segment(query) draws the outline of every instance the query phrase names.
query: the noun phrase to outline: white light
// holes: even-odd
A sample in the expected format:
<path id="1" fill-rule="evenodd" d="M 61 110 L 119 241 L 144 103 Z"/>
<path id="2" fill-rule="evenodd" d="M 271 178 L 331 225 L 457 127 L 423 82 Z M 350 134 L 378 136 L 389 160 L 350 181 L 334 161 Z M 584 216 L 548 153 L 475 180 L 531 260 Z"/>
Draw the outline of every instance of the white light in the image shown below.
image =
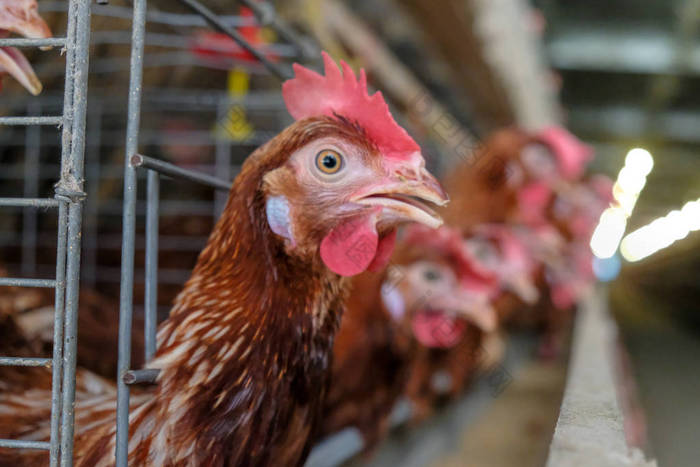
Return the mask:
<path id="1" fill-rule="evenodd" d="M 627 154 L 625 160 L 625 166 L 629 168 L 632 172 L 638 173 L 644 176 L 648 175 L 652 170 L 654 163 L 652 155 L 647 150 L 640 148 L 633 148 Z"/>
<path id="2" fill-rule="evenodd" d="M 657 246 L 652 243 L 653 236 L 648 235 L 647 232 L 643 231 L 641 229 L 630 234 L 623 239 L 620 245 L 620 253 L 628 262 L 634 262 L 642 259 L 652 254 L 657 251 Z"/>
<path id="3" fill-rule="evenodd" d="M 625 233 L 627 218 L 632 214 L 637 200 L 646 183 L 646 177 L 652 170 L 654 163 L 652 155 L 646 150 L 641 148 L 633 148 L 626 154 L 624 167 L 620 171 L 613 187 L 613 196 L 616 202 L 614 206 L 604 211 L 592 236 L 590 244 L 592 251 L 597 258 L 604 259 L 613 257 L 619 245 L 625 259 L 643 257 L 662 247 L 665 242 L 673 242 L 673 238 L 687 233 L 683 226 L 689 225 L 674 219 L 671 224 L 656 225 L 646 230 L 650 233 L 635 237 L 624 245 L 624 251 L 620 243 Z M 659 233 L 651 236 L 651 232 Z"/>
<path id="4" fill-rule="evenodd" d="M 672 210 L 666 217 L 666 234 L 668 238 L 672 239 L 672 241 L 679 240 L 684 238 L 688 235 L 689 231 L 683 215 L 680 210 Z"/>
<path id="5" fill-rule="evenodd" d="M 614 189 L 613 192 L 613 196 L 619 205 L 623 210 L 628 217 L 630 216 L 635 206 L 636 202 L 638 198 L 638 194 L 636 194 Z"/>
<path id="6" fill-rule="evenodd" d="M 681 210 L 673 210 L 663 217 L 656 219 L 649 224 L 636 230 L 625 237 L 620 244 L 620 252 L 625 259 L 631 262 L 638 261 L 686 237 L 690 231 L 700 230 L 700 200 L 687 202 Z"/>
<path id="7" fill-rule="evenodd" d="M 686 203 L 681 210 L 681 214 L 682 213 L 687 226 L 690 231 L 695 231 L 700 230 L 700 200 L 692 202 Z"/>
<path id="8" fill-rule="evenodd" d="M 594 232 L 591 238 L 590 245 L 592 251 L 596 257 L 603 259 L 612 257 L 615 253 L 626 228 L 626 214 L 620 207 L 613 207 L 605 210 L 602 214 L 599 223 Z"/>
<path id="9" fill-rule="evenodd" d="M 617 182 L 619 189 L 625 193 L 634 194 L 639 194 L 642 190 L 646 182 L 646 178 L 645 174 L 635 171 L 627 166 L 624 166 L 620 171 L 618 175 Z"/>

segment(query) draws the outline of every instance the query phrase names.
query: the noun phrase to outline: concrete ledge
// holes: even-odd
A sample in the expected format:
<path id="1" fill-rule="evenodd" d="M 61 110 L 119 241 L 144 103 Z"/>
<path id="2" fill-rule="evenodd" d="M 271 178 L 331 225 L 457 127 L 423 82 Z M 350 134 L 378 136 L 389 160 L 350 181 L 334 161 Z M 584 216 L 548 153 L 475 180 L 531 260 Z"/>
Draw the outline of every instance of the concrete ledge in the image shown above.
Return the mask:
<path id="1" fill-rule="evenodd" d="M 657 462 L 645 460 L 641 450 L 628 448 L 624 431 L 623 416 L 618 400 L 614 374 L 614 340 L 618 331 L 608 312 L 602 293 L 598 291 L 580 308 L 577 316 L 567 384 L 559 417 L 551 445 L 547 467 L 655 467 Z"/>

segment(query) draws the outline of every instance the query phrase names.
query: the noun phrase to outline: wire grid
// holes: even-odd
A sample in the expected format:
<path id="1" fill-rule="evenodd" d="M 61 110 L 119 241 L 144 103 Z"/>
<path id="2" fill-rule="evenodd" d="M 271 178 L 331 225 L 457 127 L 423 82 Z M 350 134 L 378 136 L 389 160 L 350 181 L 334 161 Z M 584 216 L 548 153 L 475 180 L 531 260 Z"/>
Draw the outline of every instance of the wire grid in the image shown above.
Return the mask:
<path id="1" fill-rule="evenodd" d="M 233 178 L 240 164 L 250 151 L 271 137 L 278 128 L 285 126 L 288 118 L 279 92 L 256 91 L 239 100 L 233 100 L 223 91 L 184 91 L 148 88 L 144 101 L 145 123 L 142 127 L 140 141 L 147 154 L 169 160 L 204 174 Z M 123 150 L 125 135 L 122 121 L 126 118 L 123 100 L 104 89 L 91 89 L 91 98 L 87 111 L 86 177 L 82 258 L 82 284 L 108 298 L 119 295 L 122 204 L 117 189 L 121 189 L 122 168 L 115 156 Z M 206 241 L 207 232 L 223 208 L 228 194 L 191 185 L 168 183 L 163 187 L 159 209 L 163 226 L 159 244 L 162 256 L 160 280 L 159 317 L 165 316 L 174 297 L 191 273 L 191 268 Z M 60 146 L 60 139 L 43 128 L 29 127 L 24 131 L 0 132 L 0 145 L 12 152 L 14 148 L 22 148 L 27 155 L 24 159 L 17 158 L 0 161 L 0 179 L 5 184 L 0 191 L 0 197 L 22 187 L 18 185 L 23 180 L 25 196 L 36 197 L 47 190 L 58 167 L 53 161 L 54 150 Z M 53 265 L 46 264 L 46 252 L 55 248 L 55 240 L 46 225 L 55 222 L 51 212 L 27 207 L 4 217 L 0 227 L 0 241 L 3 266 L 26 275 L 46 277 L 53 274 Z M 211 137 L 222 131 L 232 105 L 245 108 L 247 117 L 255 131 L 243 140 L 232 139 L 225 134 Z M 46 94 L 27 102 L 9 103 L 11 107 L 27 106 L 27 115 L 58 109 L 61 96 Z M 143 290 L 144 267 L 141 254 L 146 244 L 145 233 L 137 229 L 135 240 L 137 259 L 135 267 L 135 298 L 139 303 Z M 185 146 L 196 156 L 187 160 L 179 159 L 167 149 Z M 168 129 L 169 122 L 197 122 L 197 127 Z M 145 170 L 137 173 L 140 190 L 146 190 L 147 174 Z M 138 201 L 136 208 L 137 217 L 146 214 L 146 201 Z M 183 227 L 189 219 L 197 219 L 202 226 L 195 229 Z M 138 303 L 135 309 L 136 316 L 141 317 L 144 308 Z"/>
<path id="2" fill-rule="evenodd" d="M 57 249 L 56 279 L 0 278 L 0 285 L 22 287 L 56 287 L 55 338 L 53 359 L 0 357 L 0 365 L 51 366 L 53 370 L 51 442 L 16 440 L 0 440 L 0 448 L 50 449 L 51 465 L 72 465 L 73 434 L 74 430 L 72 409 L 75 396 L 77 309 L 82 208 L 85 198 L 83 191 L 83 164 L 87 145 L 87 191 L 94 202 L 86 203 L 84 255 L 86 283 L 90 283 L 106 274 L 98 274 L 98 214 L 111 210 L 113 215 L 122 214 L 122 209 L 113 202 L 101 207 L 97 202 L 99 188 L 106 178 L 119 179 L 115 167 L 105 167 L 100 164 L 101 149 L 124 139 L 103 129 L 103 118 L 124 117 L 122 101 L 103 90 L 88 108 L 86 101 L 90 6 L 88 0 L 70 2 L 47 2 L 42 4 L 42 11 L 69 12 L 68 37 L 43 40 L 12 39 L 0 40 L 0 44 L 26 47 L 65 46 L 67 54 L 66 96 L 45 94 L 30 101 L 5 98 L 3 103 L 15 111 L 25 110 L 26 116 L 0 118 L 0 124 L 7 128 L 0 136 L 4 147 L 22 147 L 26 156 L 19 164 L 0 163 L 0 180 L 24 180 L 23 198 L 0 198 L 0 205 L 21 208 L 21 231 L 0 232 L 4 249 L 20 246 L 19 264 L 4 264 L 25 274 L 51 275 L 45 265 L 39 264 L 44 250 L 53 247 Z M 280 93 L 254 92 L 234 103 L 249 110 L 259 109 L 273 116 L 274 130 L 269 132 L 258 130 L 242 144 L 195 131 L 178 134 L 190 144 L 215 147 L 215 162 L 198 168 L 215 173 L 234 173 L 235 167 L 231 162 L 232 147 L 255 147 L 268 139 L 283 124 L 279 120 L 283 107 Z M 148 188 L 147 269 L 146 301 L 148 310 L 155 310 L 158 236 L 158 207 L 164 207 L 182 213 L 182 202 L 158 206 L 159 195 L 157 169 L 163 174 L 201 182 L 213 177 L 184 170 L 170 164 L 145 157 L 144 164 L 156 164 L 146 175 Z M 213 124 L 219 123 L 233 103 L 223 92 L 189 93 L 155 90 L 146 99 L 157 111 L 192 110 L 208 113 Z M 217 217 L 226 200 L 226 193 L 219 193 L 212 202 L 192 202 L 188 213 Z M 42 127 L 62 124 L 64 132 L 63 158 L 60 165 L 43 162 L 41 155 L 61 146 L 63 141 Z M 149 17 L 167 24 L 206 25 L 198 16 L 150 12 Z M 156 313 L 148 313 L 146 359 L 155 353 Z M 58 168 L 62 175 L 54 198 L 38 198 L 39 194 Z M 95 43 L 125 43 L 121 31 L 97 31 Z M 58 240 L 45 235 L 45 220 L 54 220 L 48 209 L 58 209 Z M 94 10 L 106 16 L 132 15 L 129 8 L 93 6 Z M 165 135 L 157 130 L 150 130 L 141 141 L 155 146 L 162 143 Z M 101 73 L 123 70 L 123 64 L 104 59 Z M 181 285 L 190 273 L 185 269 L 170 274 L 170 281 Z M 173 39 L 157 35 L 147 38 L 149 43 L 158 45 Z M 283 45 L 275 47 L 275 54 L 282 57 L 294 55 Z M 132 145 L 133 111 L 129 116 L 127 145 Z M 62 116 L 43 116 L 42 112 L 59 111 L 62 101 L 66 103 Z M 252 73 L 261 73 L 259 65 L 245 63 Z M 135 5 L 134 25 L 143 19 Z M 76 87 L 74 105 L 68 106 L 70 93 Z M 188 43 L 182 41 L 174 43 L 175 48 L 188 48 Z M 235 24 L 240 23 L 240 17 L 227 17 L 226 21 Z M 188 246 L 194 257 L 202 245 Z M 85 137 L 86 113 L 89 117 L 89 131 Z M 218 181 L 218 188 L 228 188 L 228 183 Z M 176 61 L 165 65 L 193 64 Z M 84 68 L 77 69 L 75 62 L 84 63 Z M 82 40 L 81 47 L 72 45 L 78 39 Z M 211 63 L 194 63 L 209 67 Z M 131 383 L 139 383 L 138 375 Z M 81 126 L 68 125 L 74 121 Z M 127 379 L 132 375 L 119 374 Z"/>
<path id="3" fill-rule="evenodd" d="M 253 92 L 241 99 L 233 99 L 223 92 L 150 89 L 142 93 L 143 67 L 191 65 L 213 67 L 218 65 L 190 59 L 180 52 L 144 55 L 144 45 L 182 49 L 190 48 L 188 41 L 179 35 L 146 34 L 146 22 L 188 27 L 207 26 L 200 15 L 185 15 L 146 10 L 146 0 L 136 0 L 133 10 L 121 7 L 93 5 L 93 15 L 132 19 L 132 38 L 127 37 L 124 31 L 93 31 L 92 44 L 132 44 L 131 61 L 113 57 L 93 60 L 91 73 L 110 73 L 128 69 L 131 75 L 128 110 L 125 115 L 122 102 L 112 90 L 91 89 L 91 103 L 86 110 L 88 116 L 86 149 L 87 171 L 84 242 L 82 246 L 84 279 L 88 286 L 102 286 L 105 282 L 120 283 L 119 365 L 116 457 L 118 466 L 126 466 L 128 458 L 128 402 L 130 385 L 154 382 L 159 369 L 132 370 L 131 331 L 134 312 L 144 314 L 145 362 L 155 354 L 158 316 L 167 313 L 169 306 L 159 307 L 159 292 L 159 285 L 172 284 L 177 291 L 189 276 L 191 268 L 158 270 L 158 251 L 165 245 L 171 244 L 173 251 L 184 250 L 196 257 L 207 237 L 186 240 L 159 235 L 159 215 L 171 213 L 206 216 L 214 222 L 226 202 L 230 180 L 216 178 L 210 174 L 227 174 L 232 178 L 238 168 L 231 155 L 237 151 L 241 162 L 250 150 L 266 141 L 289 121 L 279 92 Z M 271 131 L 256 129 L 252 137 L 242 141 L 212 138 L 210 131 L 178 131 L 178 139 L 202 147 L 213 146 L 215 158 L 212 163 L 198 162 L 195 170 L 184 169 L 163 160 L 138 154 L 138 146 L 161 147 L 170 136 L 149 119 L 144 131 L 141 113 L 203 112 L 213 125 L 219 124 L 233 105 L 241 105 L 249 112 L 261 111 L 272 117 Z M 24 135 L 15 133 L 5 137 L 3 144 L 26 147 L 26 155 L 23 167 L 0 165 L 0 179 L 23 179 L 25 195 L 39 193 L 41 184 L 55 168 L 48 164 L 39 164 L 42 149 L 60 144 L 39 127 L 30 126 Z M 4 239 L 5 246 L 20 246 L 20 264 L 12 265 L 29 274 L 46 272 L 38 262 L 37 251 L 52 245 L 52 240 L 42 234 L 36 208 L 54 206 L 53 200 L 23 200 L 22 235 Z M 194 182 L 216 191 L 212 201 L 182 201 L 162 198 L 169 184 L 161 187 L 161 176 Z M 42 111 L 52 110 L 60 106 L 60 97 L 45 94 L 26 103 L 26 116 L 7 121 L 14 124 L 40 123 L 47 125 L 57 123 L 56 119 L 38 117 Z M 125 165 L 123 169 L 101 159 L 101 155 L 123 145 L 123 133 L 105 122 L 119 120 L 127 117 Z M 270 50 L 281 58 L 308 58 L 316 52 L 295 36 L 292 44 L 274 44 Z M 112 200 L 100 204 L 100 188 L 109 181 L 118 180 L 124 171 L 124 200 L 121 206 Z M 348 458 L 362 447 L 356 434 L 327 443 L 338 458 Z M 100 218 L 118 216 L 123 218 L 121 238 L 106 236 Z M 105 268 L 99 256 L 116 247 L 121 246 L 121 269 Z M 134 287 L 142 275 L 145 285 L 143 307 L 134 306 Z M 249 62 L 239 63 L 231 62 L 254 74 L 266 73 L 259 64 Z M 65 11 L 65 2 L 43 2 L 42 11 Z M 220 18 L 228 26 L 248 25 L 245 18 L 231 16 Z M 145 263 L 142 270 L 134 262 L 136 249 L 144 249 Z M 145 232 L 141 237 L 136 230 L 136 218 L 142 215 L 146 218 Z M 25 365 L 42 364 L 43 359 L 22 359 Z M 138 202 L 137 193 L 145 185 L 145 202 Z M 39 279 L 32 281 L 35 286 L 51 284 L 49 280 Z M 274 16 L 271 21 L 280 29 L 287 27 Z M 14 447 L 28 447 L 27 442 L 19 441 Z M 51 76 L 51 69 L 45 69 L 41 76 Z M 0 231 L 0 239 L 13 233 Z M 345 448 L 339 450 L 337 440 Z M 321 463 L 332 466 L 338 462 Z M 142 100 L 146 107 L 142 112 Z"/>
<path id="4" fill-rule="evenodd" d="M 137 191 L 137 168 L 147 169 L 145 275 L 145 360 L 150 360 L 156 352 L 158 261 L 158 213 L 160 201 L 160 176 L 164 175 L 193 181 L 226 192 L 230 187 L 231 181 L 186 170 L 164 161 L 138 154 L 141 117 L 142 91 L 144 60 L 144 45 L 146 38 L 147 0 L 134 0 L 133 11 L 130 77 L 124 180 L 121 281 L 120 298 L 116 439 L 116 467 L 128 466 L 130 384 L 135 384 L 155 381 L 159 369 L 131 370 L 131 336 L 133 312 L 134 269 Z M 193 0 L 180 1 L 195 11 L 214 27 L 232 37 L 242 47 L 249 52 L 272 73 L 281 78 L 288 77 L 289 71 L 267 60 L 264 55 L 241 39 L 237 32 L 223 22 L 204 6 Z"/>
<path id="5" fill-rule="evenodd" d="M 88 52 L 90 29 L 90 0 L 70 0 L 68 9 L 67 36 L 63 38 L 41 39 L 0 39 L 0 46 L 31 47 L 56 46 L 65 48 L 66 60 L 63 108 L 61 116 L 0 117 L 0 125 L 45 126 L 62 126 L 62 149 L 59 180 L 56 184 L 54 198 L 30 198 L 35 186 L 25 187 L 24 198 L 0 198 L 0 207 L 45 208 L 58 209 L 55 279 L 0 278 L 0 286 L 40 287 L 55 288 L 54 321 L 54 342 L 52 358 L 22 358 L 0 357 L 0 366 L 43 366 L 52 368 L 52 392 L 50 441 L 0 440 L 0 447 L 50 450 L 50 466 L 72 465 L 74 417 L 77 317 L 80 258 L 80 243 L 82 223 L 83 191 L 83 176 L 87 96 Z M 31 163 L 36 161 L 36 152 L 30 151 L 26 156 Z M 36 219 L 29 215 L 26 222 L 30 224 Z M 27 138 L 32 137 L 35 129 L 27 132 Z"/>

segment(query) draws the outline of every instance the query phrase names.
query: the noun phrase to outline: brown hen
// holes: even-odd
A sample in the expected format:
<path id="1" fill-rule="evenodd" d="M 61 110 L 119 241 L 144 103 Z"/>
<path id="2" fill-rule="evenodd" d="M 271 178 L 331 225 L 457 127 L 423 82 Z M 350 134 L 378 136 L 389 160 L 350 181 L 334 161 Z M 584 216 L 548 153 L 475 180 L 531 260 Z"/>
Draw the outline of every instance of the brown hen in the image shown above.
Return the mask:
<path id="1" fill-rule="evenodd" d="M 383 265 L 391 253 L 396 225 L 415 220 L 437 228 L 442 222 L 423 202 L 446 203 L 446 196 L 434 178 L 426 171 L 417 144 L 394 122 L 381 95 L 368 96 L 364 74 L 358 79 L 344 63 L 343 74 L 326 54 L 326 77 L 297 66 L 295 79 L 285 83 L 284 98 L 296 122 L 248 157 L 234 183 L 226 206 L 168 318 L 159 328 L 157 354 L 148 367 L 161 369 L 154 391 L 131 398 L 129 465 L 198 465 L 301 466 L 313 440 L 328 379 L 333 339 L 342 313 L 348 276 Z M 115 397 L 110 392 L 77 401 L 75 455 L 78 466 L 113 465 L 115 449 Z M 48 418 L 46 407 L 22 407 L 0 394 L 0 437 L 42 438 Z M 22 466 L 33 461 L 25 457 Z"/>

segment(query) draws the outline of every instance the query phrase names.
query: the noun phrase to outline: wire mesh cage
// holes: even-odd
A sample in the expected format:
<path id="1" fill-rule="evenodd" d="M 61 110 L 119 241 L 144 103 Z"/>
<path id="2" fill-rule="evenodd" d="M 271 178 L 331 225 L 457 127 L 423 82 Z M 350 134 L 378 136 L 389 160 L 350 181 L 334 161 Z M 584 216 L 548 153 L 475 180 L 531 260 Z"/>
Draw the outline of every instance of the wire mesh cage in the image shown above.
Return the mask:
<path id="1" fill-rule="evenodd" d="M 93 5 L 88 1 L 42 2 L 41 13 L 57 13 L 56 23 L 67 17 L 66 36 L 44 40 L 0 39 L 0 45 L 20 47 L 65 47 L 65 94 L 50 93 L 34 98 L 7 97 L 5 106 L 21 116 L 1 117 L 0 204 L 6 210 L 0 230 L 3 267 L 12 277 L 0 277 L 0 285 L 17 288 L 54 288 L 53 357 L 0 357 L 0 365 L 45 366 L 53 370 L 51 441 L 0 440 L 0 448 L 49 449 L 51 465 L 72 465 L 78 301 L 81 259 L 84 285 L 116 297 L 121 282 L 122 312 L 130 312 L 136 286 L 137 297 L 145 295 L 145 307 L 137 307 L 138 314 L 145 310 L 145 360 L 154 354 L 159 284 L 163 312 L 184 280 L 226 198 L 226 192 L 239 164 L 252 149 L 268 139 L 284 122 L 280 93 L 247 90 L 250 75 L 267 75 L 259 63 L 260 59 L 278 75 L 281 66 L 267 60 L 260 51 L 242 42 L 256 60 L 222 57 L 206 60 L 182 51 L 193 47 L 191 37 L 182 34 L 183 29 L 206 26 L 207 15 L 232 36 L 241 39 L 234 28 L 258 23 L 252 16 L 215 17 L 195 2 L 186 2 L 197 14 L 146 13 L 146 1 L 136 1 L 133 8 Z M 190 91 L 151 87 L 142 100 L 144 61 L 147 67 L 199 66 L 208 69 L 231 70 L 229 93 L 214 90 Z M 96 48 L 132 44 L 132 58 L 100 54 L 92 63 L 91 78 L 129 73 L 132 79 L 128 109 L 113 88 L 91 89 L 91 105 L 87 101 L 89 44 Z M 128 30 L 97 29 L 90 40 L 91 10 L 97 17 L 131 19 L 133 14 L 133 44 Z M 123 328 L 120 333 L 120 402 L 124 397 L 126 369 L 131 366 L 123 351 L 132 338 Z M 276 18 L 273 12 L 252 4 L 258 15 L 267 14 L 267 22 L 287 39 L 298 40 L 296 35 Z M 299 55 L 296 45 L 271 44 L 266 50 L 282 58 Z M 53 60 L 37 67 L 42 79 L 62 79 Z M 177 28 L 177 34 L 145 33 L 146 19 L 165 28 Z M 129 427 L 119 425 L 118 465 L 127 463 L 122 454 Z M 122 206 L 119 195 L 123 175 L 126 179 L 124 240 L 122 244 Z M 146 216 L 146 229 L 136 232 L 136 217 Z M 195 235 L 181 220 L 197 218 Z M 163 254 L 165 266 L 158 275 L 158 248 Z M 158 187 L 162 175 L 180 180 Z M 135 201 L 139 185 L 147 194 L 144 201 Z M 134 264 L 134 253 L 145 248 L 146 254 Z M 168 234 L 159 238 L 159 217 Z M 144 57 L 144 46 L 159 50 Z M 152 157 L 137 155 L 137 147 L 143 148 Z M 124 421 L 124 406 L 120 403 L 120 421 Z M 184 191 L 177 185 L 190 183 Z"/>
<path id="2" fill-rule="evenodd" d="M 35 184 L 25 187 L 23 198 L 3 198 L 0 203 L 4 207 L 41 208 L 58 209 L 55 272 L 54 279 L 22 278 L 1 278 L 0 285 L 53 288 L 55 295 L 53 331 L 53 358 L 0 358 L 0 365 L 33 366 L 46 366 L 52 368 L 51 434 L 49 442 L 16 440 L 1 440 L 0 447 L 50 450 L 50 465 L 71 465 L 73 444 L 76 352 L 77 338 L 77 305 L 80 262 L 80 241 L 82 225 L 83 191 L 83 176 L 87 96 L 88 52 L 90 29 L 90 6 L 88 0 L 73 0 L 68 5 L 66 36 L 53 39 L 0 39 L 0 46 L 36 47 L 56 46 L 65 48 L 65 82 L 63 106 L 59 115 L 32 115 L 0 118 L 0 125 L 32 126 L 61 126 L 61 154 L 59 171 L 53 197 L 38 198 L 38 177 L 34 178 Z M 28 148 L 26 170 L 35 170 L 38 166 L 38 153 L 35 148 Z M 37 223 L 37 215 L 27 215 L 24 221 L 30 228 Z M 38 137 L 38 129 L 27 130 L 27 139 Z M 25 253 L 29 251 L 31 243 L 25 243 Z M 38 113 L 39 108 L 29 108 L 31 113 Z M 32 272 L 31 264 L 22 272 Z"/>
<path id="3" fill-rule="evenodd" d="M 192 13 L 170 13 L 147 7 L 147 0 L 134 0 L 133 7 L 93 4 L 86 0 L 40 2 L 40 12 L 49 16 L 56 31 L 67 17 L 67 36 L 48 40 L 0 39 L 0 45 L 31 47 L 49 45 L 66 47 L 65 95 L 51 90 L 37 97 L 3 96 L 3 105 L 22 117 L 0 117 L 0 205 L 11 210 L 0 218 L 0 254 L 7 274 L 26 278 L 0 277 L 0 286 L 55 288 L 55 312 L 45 329 L 48 345 L 40 349 L 52 355 L 33 358 L 1 357 L 0 365 L 51 366 L 54 381 L 50 442 L 0 439 L 0 448 L 50 449 L 51 465 L 73 465 L 75 378 L 78 346 L 90 339 L 103 346 L 104 335 L 83 335 L 77 341 L 78 307 L 102 308 L 107 325 L 113 327 L 119 315 L 118 362 L 102 369 L 102 374 L 118 380 L 116 464 L 127 466 L 129 426 L 129 387 L 154 381 L 159 369 L 142 367 L 156 352 L 156 324 L 166 317 L 175 296 L 182 287 L 226 201 L 231 182 L 246 156 L 290 122 L 279 91 L 279 79 L 290 77 L 289 61 L 313 62 L 321 57 L 314 43 L 285 24 L 266 2 L 241 0 L 248 13 L 231 16 L 217 16 L 196 1 L 180 0 Z M 37 64 L 37 72 L 45 82 L 60 83 L 65 76 L 56 65 L 61 58 L 57 53 Z M 243 31 L 263 25 L 277 36 L 255 45 Z M 222 31 L 227 40 L 202 33 L 205 29 Z M 345 448 L 354 453 L 361 447 L 354 438 Z"/>

